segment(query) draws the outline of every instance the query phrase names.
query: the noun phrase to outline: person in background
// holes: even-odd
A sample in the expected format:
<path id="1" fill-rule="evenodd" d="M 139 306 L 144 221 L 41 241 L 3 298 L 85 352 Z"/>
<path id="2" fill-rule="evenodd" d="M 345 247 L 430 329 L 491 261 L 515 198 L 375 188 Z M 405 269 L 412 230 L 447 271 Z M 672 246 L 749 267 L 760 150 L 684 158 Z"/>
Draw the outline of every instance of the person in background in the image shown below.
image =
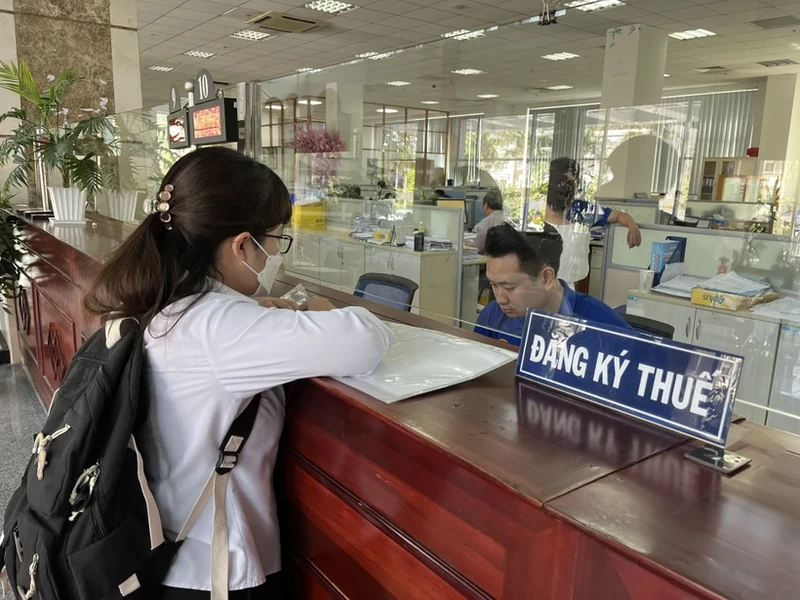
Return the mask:
<path id="1" fill-rule="evenodd" d="M 519 345 L 523 331 L 527 310 L 530 308 L 577 318 L 595 323 L 632 331 L 631 327 L 609 307 L 597 299 L 570 289 L 565 282 L 558 279 L 552 260 L 545 261 L 522 234 L 509 225 L 501 225 L 493 228 L 488 234 L 486 247 L 487 261 L 487 275 L 496 299 L 485 307 L 478 317 L 474 331 L 487 337 Z"/>
<path id="2" fill-rule="evenodd" d="M 550 166 L 550 174 L 545 215 L 545 222 L 553 226 L 562 237 L 564 246 L 558 277 L 566 282 L 573 290 L 575 283 L 586 278 L 589 272 L 589 256 L 592 228 L 605 227 L 616 222 L 628 229 L 627 241 L 630 248 L 638 247 L 641 242 L 641 233 L 635 221 L 629 214 L 583 200 L 575 198 L 580 179 L 580 168 L 576 160 L 565 157 L 552 160 Z"/>
<path id="3" fill-rule="evenodd" d="M 239 152 L 221 147 L 209 147 L 186 154 L 171 167 L 160 184 L 158 213 L 148 215 L 105 264 L 84 302 L 91 314 L 136 318 L 144 332 L 145 362 L 142 385 L 148 397 L 147 417 L 137 436 L 166 534 L 173 540 L 184 525 L 218 460 L 220 443 L 236 417 L 260 394 L 257 417 L 236 468 L 231 471 L 227 499 L 229 581 L 230 599 L 285 598 L 274 575 L 281 569 L 280 535 L 272 480 L 285 412 L 284 383 L 313 377 L 366 375 L 376 368 L 395 339 L 390 329 L 364 308 L 335 309 L 326 299 L 311 297 L 306 312 L 298 311 L 295 304 L 267 297 L 292 240 L 282 230 L 293 214 L 288 189 L 272 170 Z M 201 600 L 211 598 L 213 509 L 204 510 L 189 530 L 160 589 L 150 590 L 143 597 L 155 600 Z"/>
<path id="4" fill-rule="evenodd" d="M 434 199 L 438 199 L 442 198 L 446 199 L 450 197 L 445 193 L 445 191 L 441 189 L 436 189 L 434 192 Z"/>
<path id="5" fill-rule="evenodd" d="M 474 230 L 476 234 L 474 241 L 474 245 L 479 254 L 485 254 L 486 241 L 488 232 L 493 228 L 504 223 L 505 219 L 503 212 L 503 200 L 501 192 L 495 188 L 487 192 L 483 199 L 483 211 L 484 217 L 476 226 Z"/>

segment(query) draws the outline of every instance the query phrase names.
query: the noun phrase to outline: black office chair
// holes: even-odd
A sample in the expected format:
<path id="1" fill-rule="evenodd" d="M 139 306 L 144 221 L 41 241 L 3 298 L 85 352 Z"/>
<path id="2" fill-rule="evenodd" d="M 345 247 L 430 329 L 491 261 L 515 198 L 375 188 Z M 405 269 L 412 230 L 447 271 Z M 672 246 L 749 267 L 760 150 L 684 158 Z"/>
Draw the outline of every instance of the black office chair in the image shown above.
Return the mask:
<path id="1" fill-rule="evenodd" d="M 668 324 L 644 317 L 633 315 L 626 313 L 621 313 L 620 316 L 632 327 L 636 330 L 649 335 L 660 337 L 672 340 L 674 335 L 675 328 Z"/>
<path id="2" fill-rule="evenodd" d="M 404 277 L 380 273 L 366 273 L 359 278 L 354 295 L 361 298 L 365 298 L 403 311 L 410 312 L 412 303 L 419 286 L 414 282 Z"/>

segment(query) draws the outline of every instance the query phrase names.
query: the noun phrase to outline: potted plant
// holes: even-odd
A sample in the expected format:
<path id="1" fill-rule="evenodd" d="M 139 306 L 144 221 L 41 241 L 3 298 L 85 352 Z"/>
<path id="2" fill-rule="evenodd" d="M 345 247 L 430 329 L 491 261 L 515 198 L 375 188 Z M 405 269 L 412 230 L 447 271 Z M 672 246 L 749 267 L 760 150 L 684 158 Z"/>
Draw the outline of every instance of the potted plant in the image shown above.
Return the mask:
<path id="1" fill-rule="evenodd" d="M 9 195 L 0 191 L 0 301 L 14 297 L 19 276 L 19 262 L 21 255 L 16 243 L 16 237 L 14 231 L 14 219 L 11 212 L 12 208 Z M 3 309 L 8 312 L 5 302 L 2 302 Z"/>
<path id="2" fill-rule="evenodd" d="M 48 77 L 49 85 L 44 89 L 39 89 L 29 68 L 26 63 L 0 63 L 0 88 L 20 96 L 23 104 L 0 115 L 0 122 L 10 119 L 18 121 L 10 136 L 0 146 L 0 165 L 11 162 L 15 165 L 2 188 L 7 192 L 10 188 L 28 186 L 32 179 L 36 162 L 40 161 L 47 172 L 58 172 L 61 186 L 47 186 L 56 222 L 83 221 L 88 193 L 93 197 L 103 184 L 103 174 L 97 158 L 111 153 L 114 145 L 112 137 L 113 129 L 108 119 L 98 114 L 104 111 L 104 103 L 97 109 L 81 109 L 86 114 L 96 115 L 79 120 L 69 120 L 69 109 L 63 106 L 66 94 L 79 79 L 75 69 L 67 69 L 58 75 Z"/>

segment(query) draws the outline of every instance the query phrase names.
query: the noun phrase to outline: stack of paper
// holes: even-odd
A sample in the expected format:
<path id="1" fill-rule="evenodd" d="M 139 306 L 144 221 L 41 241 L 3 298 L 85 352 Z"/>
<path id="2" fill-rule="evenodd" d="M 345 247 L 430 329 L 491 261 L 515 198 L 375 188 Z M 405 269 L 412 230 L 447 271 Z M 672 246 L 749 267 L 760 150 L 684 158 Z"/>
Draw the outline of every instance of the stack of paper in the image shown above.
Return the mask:
<path id="1" fill-rule="evenodd" d="M 653 291 L 668 295 L 684 298 L 691 298 L 692 293 L 692 289 L 707 281 L 707 278 L 694 277 L 694 276 L 681 275 L 665 282 L 653 288 Z"/>
<path id="2" fill-rule="evenodd" d="M 750 309 L 754 314 L 785 320 L 800 322 L 800 299 L 785 297 L 772 302 L 756 306 Z"/>
<path id="3" fill-rule="evenodd" d="M 767 282 L 755 281 L 738 275 L 734 271 L 716 276 L 696 286 L 705 290 L 742 296 L 758 296 L 763 294 L 771 289 L 771 284 Z"/>

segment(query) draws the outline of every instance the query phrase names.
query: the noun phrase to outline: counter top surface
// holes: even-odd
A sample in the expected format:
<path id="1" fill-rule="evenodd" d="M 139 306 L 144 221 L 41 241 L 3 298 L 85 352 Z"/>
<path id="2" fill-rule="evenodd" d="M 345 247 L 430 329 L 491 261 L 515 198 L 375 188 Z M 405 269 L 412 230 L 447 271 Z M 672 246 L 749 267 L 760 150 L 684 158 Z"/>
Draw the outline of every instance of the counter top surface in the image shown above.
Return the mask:
<path id="1" fill-rule="evenodd" d="M 372 248 L 388 251 L 419 256 L 444 255 L 455 255 L 458 250 L 428 251 L 418 252 L 404 246 L 399 247 L 386 244 L 372 244 L 367 242 L 363 242 L 352 238 L 348 232 L 342 230 L 332 229 L 321 230 L 315 231 L 311 230 L 305 231 L 286 228 L 285 233 L 294 237 L 301 235 L 311 236 L 331 240 Z"/>
<path id="2" fill-rule="evenodd" d="M 729 478 L 683 457 L 694 443 L 679 446 L 599 480 L 551 502 L 548 507 L 559 516 L 587 531 L 608 539 L 628 552 L 636 553 L 724 597 L 746 600 L 758 598 L 787 599 L 800 597 L 800 437 L 754 424 L 744 423 L 745 435 L 728 449 L 752 459 L 751 465 Z"/>

